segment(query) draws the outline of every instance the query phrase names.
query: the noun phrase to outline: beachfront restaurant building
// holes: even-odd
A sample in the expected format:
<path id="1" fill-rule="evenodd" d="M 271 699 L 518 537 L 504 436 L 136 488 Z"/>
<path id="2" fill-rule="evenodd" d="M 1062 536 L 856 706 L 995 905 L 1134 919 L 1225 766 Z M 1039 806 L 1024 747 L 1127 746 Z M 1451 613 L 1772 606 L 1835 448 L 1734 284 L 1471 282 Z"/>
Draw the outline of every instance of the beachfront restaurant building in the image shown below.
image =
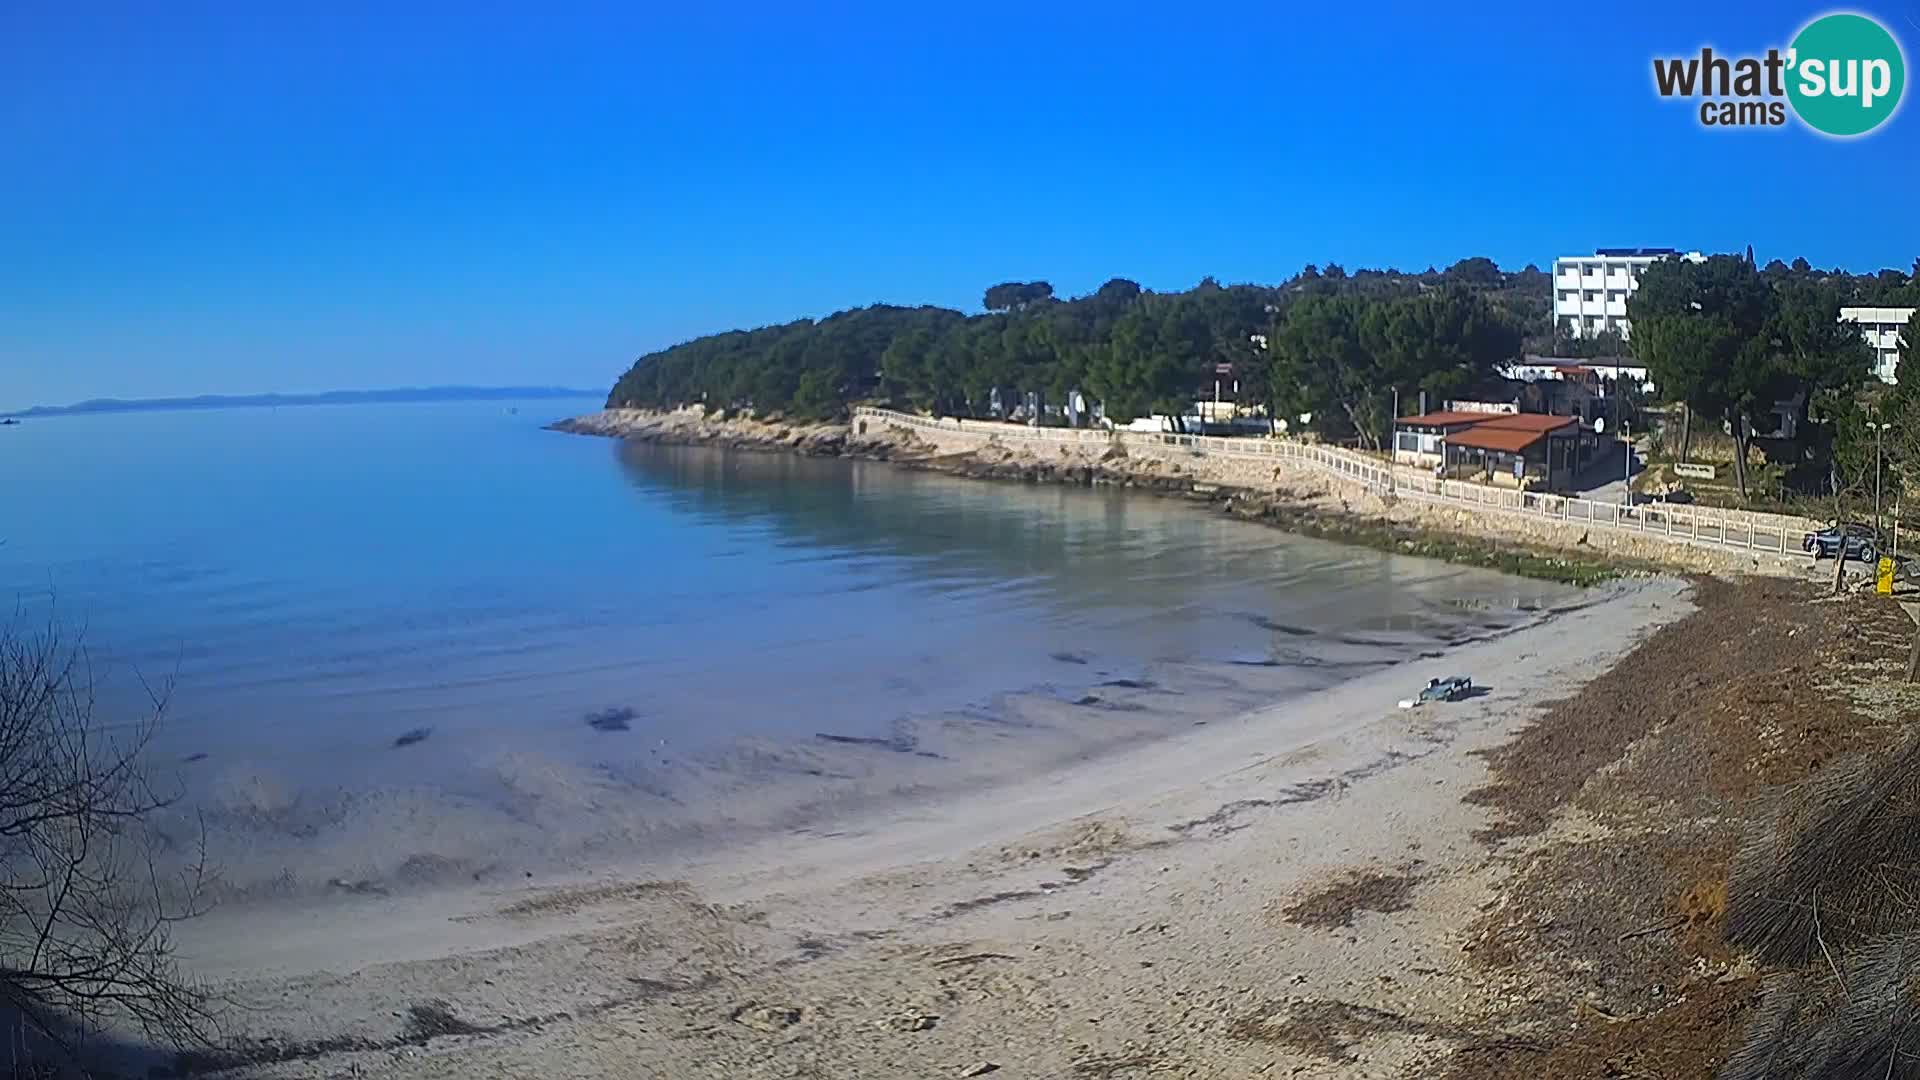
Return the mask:
<path id="1" fill-rule="evenodd" d="M 1449 409 L 1396 419 L 1393 455 L 1395 462 L 1431 469 L 1442 462 L 1446 435 L 1464 430 L 1490 419 L 1489 413 Z"/>
<path id="2" fill-rule="evenodd" d="M 1432 469 L 1446 478 L 1478 480 L 1496 485 L 1529 489 L 1566 490 L 1586 464 L 1592 439 L 1576 417 L 1528 413 L 1498 413 L 1448 411 L 1401 418 L 1395 424 L 1394 460 Z"/>

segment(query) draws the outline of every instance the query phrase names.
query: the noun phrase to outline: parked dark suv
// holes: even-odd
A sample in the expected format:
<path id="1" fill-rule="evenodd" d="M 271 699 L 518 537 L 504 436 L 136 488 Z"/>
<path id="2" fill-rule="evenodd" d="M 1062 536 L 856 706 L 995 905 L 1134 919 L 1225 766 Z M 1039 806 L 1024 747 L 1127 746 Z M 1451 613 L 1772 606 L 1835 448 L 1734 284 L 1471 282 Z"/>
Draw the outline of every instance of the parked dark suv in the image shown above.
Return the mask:
<path id="1" fill-rule="evenodd" d="M 1844 558 L 1873 563 L 1878 554 L 1873 530 L 1868 525 L 1851 522 L 1832 525 L 1818 532 L 1805 534 L 1803 550 L 1813 552 L 1816 558 L 1831 558 L 1844 549 Z"/>

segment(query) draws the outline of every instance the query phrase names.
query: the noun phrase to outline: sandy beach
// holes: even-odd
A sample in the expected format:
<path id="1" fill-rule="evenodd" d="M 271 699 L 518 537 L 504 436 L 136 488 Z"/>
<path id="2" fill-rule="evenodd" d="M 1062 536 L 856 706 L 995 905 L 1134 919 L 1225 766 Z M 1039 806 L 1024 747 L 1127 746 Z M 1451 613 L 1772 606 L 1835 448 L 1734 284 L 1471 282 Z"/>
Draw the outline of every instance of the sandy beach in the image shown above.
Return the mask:
<path id="1" fill-rule="evenodd" d="M 228 1075 L 795 1077 L 1401 1076 L 1458 1048 L 1501 995 L 1496 976 L 1469 964 L 1468 936 L 1517 864 L 1476 837 L 1498 814 L 1462 799 L 1487 781 L 1486 752 L 1523 730 L 1547 702 L 1574 694 L 1654 630 L 1692 611 L 1687 583 L 1652 577 L 1605 584 L 1547 622 L 1238 715 L 1192 716 L 1190 730 L 1021 778 L 670 864 L 609 865 L 602 874 L 409 897 L 349 896 L 320 905 L 222 911 L 181 928 L 182 959 L 237 1004 Z M 1432 676 L 1467 672 L 1488 689 L 1470 700 L 1403 711 L 1394 704 Z"/>

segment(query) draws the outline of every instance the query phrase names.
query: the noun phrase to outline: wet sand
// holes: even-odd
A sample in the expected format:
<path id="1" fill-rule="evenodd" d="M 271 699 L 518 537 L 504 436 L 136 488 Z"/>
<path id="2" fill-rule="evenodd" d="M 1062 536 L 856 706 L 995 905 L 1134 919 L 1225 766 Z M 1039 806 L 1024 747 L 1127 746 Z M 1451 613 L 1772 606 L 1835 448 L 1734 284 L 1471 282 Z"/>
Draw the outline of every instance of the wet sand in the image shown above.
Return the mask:
<path id="1" fill-rule="evenodd" d="M 1526 726 L 1544 702 L 1577 692 L 1653 629 L 1690 611 L 1687 586 L 1667 578 L 1604 584 L 1547 622 L 1374 671 L 1261 708 L 1201 714 L 1187 694 L 1114 686 L 1116 721 L 1183 719 L 1185 730 L 929 796 L 849 806 L 813 825 L 697 855 L 639 863 L 612 857 L 593 874 L 499 880 L 417 894 L 345 894 L 316 903 L 233 907 L 181 928 L 182 958 L 235 999 L 233 1075 L 793 1077 L 1397 1075 L 1453 1047 L 1476 997 L 1463 946 L 1469 926 L 1510 870 L 1473 837 L 1490 813 L 1460 800 L 1487 777 L 1481 756 Z M 1373 1010 L 1406 1020 L 1369 1036 L 1365 1068 L 1302 1044 L 1344 1022 L 1326 1010 Z M 1402 712 L 1393 705 L 1428 676 L 1470 673 L 1489 692 L 1463 702 Z M 839 745 L 831 753 L 895 754 L 883 746 Z"/>

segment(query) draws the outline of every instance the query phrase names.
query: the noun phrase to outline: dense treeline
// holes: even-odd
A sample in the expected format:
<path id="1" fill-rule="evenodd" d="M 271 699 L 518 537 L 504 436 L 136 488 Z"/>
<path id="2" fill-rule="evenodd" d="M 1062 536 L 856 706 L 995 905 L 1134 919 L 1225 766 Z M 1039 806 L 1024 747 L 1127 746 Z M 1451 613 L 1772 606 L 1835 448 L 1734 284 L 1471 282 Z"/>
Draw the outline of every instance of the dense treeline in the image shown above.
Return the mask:
<path id="1" fill-rule="evenodd" d="M 1534 266 L 1508 273 L 1486 258 L 1468 258 L 1446 269 L 1412 273 L 1310 266 L 1280 285 L 1222 285 L 1210 278 L 1184 292 L 1154 293 L 1117 277 L 1086 296 L 1060 300 L 1048 282 L 1002 282 L 985 290 L 982 315 L 934 307 L 871 306 L 777 326 L 707 336 L 643 357 L 615 384 L 609 405 L 660 408 L 700 402 L 710 407 L 824 419 L 863 399 L 941 415 L 988 416 L 997 393 L 1008 407 L 1033 393 L 1055 408 L 1077 389 L 1119 423 L 1148 413 L 1177 414 L 1212 382 L 1218 364 L 1232 364 L 1242 400 L 1267 405 L 1275 416 L 1311 416 L 1309 426 L 1329 437 L 1381 441 L 1394 394 L 1461 394 L 1523 351 L 1584 355 L 1627 348 L 1619 340 L 1573 341 L 1552 336 L 1550 275 Z M 1842 303 L 1892 306 L 1920 302 L 1920 283 L 1898 270 L 1858 276 L 1775 262 L 1762 271 L 1729 256 L 1772 295 L 1817 298 L 1822 313 Z M 1721 389 L 1699 391 L 1703 410 L 1718 416 L 1731 408 L 1748 409 L 1773 389 L 1773 368 L 1748 364 L 1738 404 Z M 1812 309 L 1807 298 L 1785 313 L 1742 326 L 1741 333 L 1783 325 Z"/>
<path id="2" fill-rule="evenodd" d="M 1270 396 L 1278 415 L 1311 417 L 1308 426 L 1325 435 L 1354 435 L 1377 450 L 1391 429 L 1393 396 L 1428 391 L 1436 401 L 1463 395 L 1496 374 L 1498 366 L 1520 355 L 1521 336 L 1516 319 L 1480 294 L 1454 285 L 1432 292 L 1387 300 L 1341 293 L 1311 295 L 1299 301 L 1275 327 L 1268 370 Z"/>
<path id="3" fill-rule="evenodd" d="M 1831 489 L 1845 486 L 1838 472 L 1848 457 L 1859 459 L 1868 410 L 1876 408 L 1884 390 L 1872 371 L 1873 353 L 1855 326 L 1838 320 L 1843 305 L 1920 306 L 1920 282 L 1893 270 L 1869 278 L 1814 272 L 1802 262 L 1791 268 L 1777 261 L 1760 270 L 1747 258 L 1723 254 L 1698 263 L 1671 259 L 1649 266 L 1628 305 L 1634 350 L 1666 397 L 1684 407 L 1679 454 L 1686 459 L 1695 416 L 1715 421 L 1733 437 L 1735 479 L 1743 496 L 1748 492 L 1747 451 L 1757 438 L 1770 456 L 1798 472 L 1814 466 Z M 1908 353 L 1920 328 L 1917 318 L 1904 335 Z M 1791 437 L 1760 439 L 1764 433 L 1790 430 Z"/>
<path id="4" fill-rule="evenodd" d="M 781 325 L 707 336 L 642 358 L 616 383 L 609 404 L 659 408 L 699 402 L 722 409 L 825 418 L 855 400 L 874 400 L 942 415 L 988 415 L 997 390 L 1009 405 L 1031 392 L 1056 407 L 1077 389 L 1117 422 L 1152 413 L 1178 414 L 1226 363 L 1241 384 L 1241 398 L 1318 416 L 1344 434 L 1376 438 L 1385 407 L 1371 401 L 1371 390 L 1457 390 L 1517 351 L 1525 324 L 1547 322 L 1547 275 L 1536 268 L 1509 274 L 1482 257 L 1418 274 L 1311 266 L 1280 286 L 1222 285 L 1209 278 L 1184 293 L 1151 293 L 1129 280 L 1114 278 L 1087 296 L 1058 300 L 1047 282 L 1003 282 L 985 290 L 985 314 L 968 315 L 945 308 L 878 305 Z M 1295 384 L 1295 373 L 1317 373 L 1318 357 L 1336 363 L 1327 378 Z M 1297 305 L 1304 317 L 1271 352 L 1268 348 Z M 1318 335 L 1352 332 L 1353 340 Z"/>

